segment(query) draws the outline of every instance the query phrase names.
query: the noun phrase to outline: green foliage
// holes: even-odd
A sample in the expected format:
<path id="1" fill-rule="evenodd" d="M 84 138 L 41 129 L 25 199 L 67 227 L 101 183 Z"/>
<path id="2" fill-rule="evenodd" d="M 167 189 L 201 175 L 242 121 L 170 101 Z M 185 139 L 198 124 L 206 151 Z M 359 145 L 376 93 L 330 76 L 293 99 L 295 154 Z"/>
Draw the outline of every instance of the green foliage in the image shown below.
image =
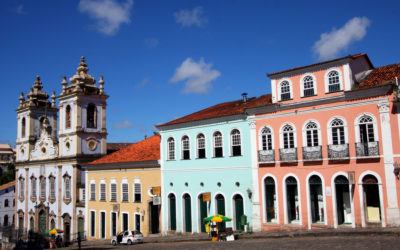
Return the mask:
<path id="1" fill-rule="evenodd" d="M 15 180 L 15 167 L 13 163 L 9 163 L 7 167 L 8 170 L 1 175 L 0 178 L 0 185 L 2 185 Z"/>

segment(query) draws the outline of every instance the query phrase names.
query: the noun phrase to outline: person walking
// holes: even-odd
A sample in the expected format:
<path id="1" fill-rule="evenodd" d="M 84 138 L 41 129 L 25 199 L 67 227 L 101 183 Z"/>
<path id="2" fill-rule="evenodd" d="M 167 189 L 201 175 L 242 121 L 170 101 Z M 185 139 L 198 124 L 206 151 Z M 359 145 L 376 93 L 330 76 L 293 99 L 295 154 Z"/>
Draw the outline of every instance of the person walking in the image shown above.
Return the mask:
<path id="1" fill-rule="evenodd" d="M 81 248 L 81 236 L 80 232 L 78 232 L 77 240 L 78 242 L 78 246 L 80 250 Z"/>

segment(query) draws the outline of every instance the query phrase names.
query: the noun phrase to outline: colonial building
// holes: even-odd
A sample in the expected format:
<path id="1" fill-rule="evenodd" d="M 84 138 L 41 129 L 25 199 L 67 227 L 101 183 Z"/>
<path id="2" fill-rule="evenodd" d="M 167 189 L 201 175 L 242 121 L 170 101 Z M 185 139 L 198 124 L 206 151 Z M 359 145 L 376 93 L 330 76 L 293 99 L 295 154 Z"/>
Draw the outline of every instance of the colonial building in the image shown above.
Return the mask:
<path id="1" fill-rule="evenodd" d="M 243 99 L 219 104 L 189 115 L 157 126 L 160 131 L 161 137 L 162 208 L 163 228 L 163 234 L 175 232 L 193 233 L 206 232 L 203 220 L 207 216 L 219 213 L 233 218 L 233 222 L 228 222 L 226 226 L 238 230 L 244 229 L 240 223 L 242 215 L 246 215 L 249 226 L 255 230 L 261 229 L 258 188 L 254 188 L 253 184 L 257 183 L 257 159 L 252 159 L 252 151 L 257 149 L 250 144 L 250 130 L 245 109 L 268 102 L 268 96 L 263 96 L 259 98 L 248 98 L 243 94 Z M 203 199 L 204 194 L 211 199 Z"/>
<path id="2" fill-rule="evenodd" d="M 86 203 L 87 213 L 85 217 L 87 219 L 86 226 L 86 230 L 88 233 L 88 239 L 110 239 L 118 233 L 125 230 L 137 230 L 142 232 L 144 236 L 151 234 L 158 234 L 160 231 L 160 186 L 161 182 L 159 157 L 160 159 L 160 135 L 155 135 L 151 137 L 96 160 L 86 165 L 85 168 L 87 188 L 86 193 Z"/>
<path id="3" fill-rule="evenodd" d="M 14 217 L 15 211 L 15 181 L 14 181 L 7 183 L 0 186 L 0 226 L 2 227 L 13 226 L 15 221 Z"/>
<path id="4" fill-rule="evenodd" d="M 253 123 L 251 130 L 252 144 L 257 145 L 258 151 L 253 151 L 254 156 L 258 161 L 258 174 L 262 224 L 263 230 L 291 227 L 308 228 L 339 227 L 395 226 L 400 224 L 399 201 L 399 169 L 397 163 L 400 155 L 398 86 L 397 79 L 400 75 L 400 64 L 391 65 L 375 68 L 366 54 L 356 54 L 333 60 L 270 74 L 272 91 L 271 96 L 271 103 L 247 110 Z"/>
<path id="5" fill-rule="evenodd" d="M 51 228 L 57 227 L 65 231 L 64 239 L 68 240 L 76 236 L 76 232 L 84 232 L 85 213 L 85 178 L 80 165 L 106 155 L 106 101 L 108 97 L 104 91 L 104 82 L 101 76 L 99 82 L 99 87 L 95 85 L 96 80 L 89 74 L 85 60 L 83 56 L 76 73 L 69 79 L 72 84 L 68 84 L 66 77 L 63 77 L 61 94 L 57 97 L 60 105 L 56 106 L 56 96 L 54 90 L 49 102 L 49 95 L 43 91 L 43 86 L 38 75 L 25 100 L 23 92 L 19 99 L 19 106 L 16 110 L 17 114 L 18 130 L 16 144 L 17 157 L 16 162 L 16 198 L 17 228 L 25 230 L 31 230 L 42 233 Z"/>
<path id="6" fill-rule="evenodd" d="M 6 172 L 8 168 L 8 164 L 16 162 L 15 161 L 15 150 L 8 144 L 0 144 L 0 176 L 5 172 Z"/>

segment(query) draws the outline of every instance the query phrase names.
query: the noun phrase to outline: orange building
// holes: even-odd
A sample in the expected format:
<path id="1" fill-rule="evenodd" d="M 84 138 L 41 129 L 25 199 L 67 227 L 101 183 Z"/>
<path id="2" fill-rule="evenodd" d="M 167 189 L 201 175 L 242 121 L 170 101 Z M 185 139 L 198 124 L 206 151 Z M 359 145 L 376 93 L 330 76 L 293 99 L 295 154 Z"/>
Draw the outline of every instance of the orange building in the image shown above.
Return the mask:
<path id="1" fill-rule="evenodd" d="M 375 68 L 366 54 L 358 54 L 320 63 L 269 74 L 271 81 L 271 103 L 247 110 L 250 116 L 252 143 L 256 144 L 258 151 L 253 153 L 253 157 L 258 164 L 259 195 L 261 206 L 262 230 L 267 230 L 285 227 L 303 228 L 342 227 L 392 226 L 400 224 L 399 201 L 399 169 L 397 163 L 400 159 L 398 83 L 396 78 L 400 76 L 400 64 L 389 65 Z"/>

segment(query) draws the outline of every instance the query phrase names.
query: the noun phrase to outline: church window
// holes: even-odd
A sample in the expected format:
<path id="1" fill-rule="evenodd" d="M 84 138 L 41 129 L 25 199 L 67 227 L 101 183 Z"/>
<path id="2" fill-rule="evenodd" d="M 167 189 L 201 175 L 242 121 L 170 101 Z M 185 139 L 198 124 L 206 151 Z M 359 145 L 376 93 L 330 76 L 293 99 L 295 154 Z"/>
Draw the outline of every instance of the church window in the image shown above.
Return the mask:
<path id="1" fill-rule="evenodd" d="M 71 128 L 71 106 L 69 105 L 67 105 L 65 113 L 65 128 L 67 129 Z"/>
<path id="2" fill-rule="evenodd" d="M 93 104 L 89 104 L 87 107 L 87 128 L 95 128 L 97 127 L 96 124 L 97 117 L 96 106 Z"/>
<path id="3" fill-rule="evenodd" d="M 26 122 L 25 118 L 26 117 L 22 118 L 21 125 L 21 137 L 24 138 L 25 136 L 26 126 Z"/>

